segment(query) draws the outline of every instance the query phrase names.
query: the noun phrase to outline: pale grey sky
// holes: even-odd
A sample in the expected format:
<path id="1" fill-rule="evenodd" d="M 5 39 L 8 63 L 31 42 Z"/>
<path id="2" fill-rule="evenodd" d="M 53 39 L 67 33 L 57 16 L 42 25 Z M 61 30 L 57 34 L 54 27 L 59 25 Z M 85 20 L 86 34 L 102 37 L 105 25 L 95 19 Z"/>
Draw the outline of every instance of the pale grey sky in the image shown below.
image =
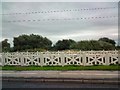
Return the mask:
<path id="1" fill-rule="evenodd" d="M 66 39 L 72 39 L 78 41 L 83 40 L 98 39 L 101 37 L 107 37 L 113 39 L 117 41 L 118 37 L 118 17 L 117 19 L 118 13 L 118 3 L 116 2 L 70 2 L 45 2 L 12 2 L 4 2 L 2 6 L 3 14 L 12 14 L 10 15 L 3 15 L 2 20 L 3 25 L 2 30 L 2 40 L 6 38 L 8 38 L 8 39 L 12 45 L 13 36 L 14 37 L 16 37 L 22 34 L 30 34 L 34 33 L 35 34 L 42 35 L 43 37 L 47 37 L 55 43 L 57 40 Z M 74 20 L 74 18 L 89 17 L 105 17 L 108 16 L 109 18 L 90 19 L 86 19 Z M 11 22 L 9 23 L 5 21 L 9 21 L 28 20 L 37 20 L 40 19 L 43 21 L 26 22 L 28 21 L 22 22 Z M 88 9 L 97 8 L 105 8 L 107 7 L 116 7 L 114 8 L 105 9 L 91 10 L 87 10 L 73 11 L 75 10 L 81 9 L 85 9 L 90 8 Z M 58 12 L 46 13 L 44 13 L 48 11 L 60 11 Z M 30 12 L 31 14 L 17 14 L 20 13 L 27 13 L 25 12 L 29 13 Z M 59 20 L 52 20 L 48 21 L 48 19 L 61 19 Z M 60 12 L 65 10 L 72 10 L 72 11 L 70 11 Z M 63 20 L 67 18 L 69 18 L 72 20 Z M 40 12 L 43 11 L 43 13 L 35 13 L 36 12 Z M 111 17 L 110 19 L 110 16 L 117 16 L 115 17 Z M 32 12 L 33 12 L 36 14 L 32 14 Z M 45 21 L 42 20 L 45 19 Z M 18 13 L 16 14 L 13 13 Z"/>

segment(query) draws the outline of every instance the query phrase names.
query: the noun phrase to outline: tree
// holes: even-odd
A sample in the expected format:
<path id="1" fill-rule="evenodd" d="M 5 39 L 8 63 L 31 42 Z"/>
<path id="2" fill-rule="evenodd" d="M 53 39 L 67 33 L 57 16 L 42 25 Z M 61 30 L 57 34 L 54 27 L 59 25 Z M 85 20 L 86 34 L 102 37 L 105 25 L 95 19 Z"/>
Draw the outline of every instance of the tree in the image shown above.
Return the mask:
<path id="1" fill-rule="evenodd" d="M 90 49 L 93 50 L 101 50 L 102 48 L 98 41 L 96 40 L 90 40 L 89 43 Z"/>
<path id="2" fill-rule="evenodd" d="M 104 38 L 101 38 L 97 41 L 103 41 L 111 44 L 115 46 L 116 42 L 113 40 L 106 37 L 102 37 Z"/>
<path id="3" fill-rule="evenodd" d="M 73 41 L 75 40 L 69 39 L 65 39 L 61 40 L 58 40 L 56 44 L 54 46 L 55 50 L 64 50 L 71 49 L 71 45 L 77 42 Z"/>
<path id="4" fill-rule="evenodd" d="M 116 47 L 117 50 L 120 50 L 120 46 L 118 44 Z"/>
<path id="5" fill-rule="evenodd" d="M 48 39 L 48 38 L 40 36 L 41 35 L 36 35 L 32 34 L 30 35 L 21 35 L 18 37 L 14 37 L 14 41 L 13 39 L 14 45 L 14 50 L 17 51 L 21 51 L 29 49 L 46 49 L 47 50 L 51 48 L 52 43 L 53 42 Z"/>
<path id="6" fill-rule="evenodd" d="M 92 40 L 89 41 L 85 40 L 84 41 L 80 41 L 73 45 L 72 46 L 73 49 L 82 50 L 86 50 L 84 51 L 91 50 L 114 50 L 115 48 L 115 46 L 110 43 L 102 41 Z"/>
<path id="7" fill-rule="evenodd" d="M 103 50 L 114 50 L 115 48 L 116 47 L 112 44 L 107 42 L 102 41 L 99 41 L 100 45 Z"/>
<path id="8" fill-rule="evenodd" d="M 10 50 L 10 43 L 8 43 L 8 39 L 4 39 L 1 43 L 0 41 L 0 47 L 1 47 L 3 52 L 9 52 Z"/>
<path id="9" fill-rule="evenodd" d="M 83 50 L 100 50 L 101 49 L 99 44 L 98 41 L 94 40 L 90 40 L 90 41 L 85 40 L 83 41 L 79 41 L 71 47 L 74 49 Z"/>

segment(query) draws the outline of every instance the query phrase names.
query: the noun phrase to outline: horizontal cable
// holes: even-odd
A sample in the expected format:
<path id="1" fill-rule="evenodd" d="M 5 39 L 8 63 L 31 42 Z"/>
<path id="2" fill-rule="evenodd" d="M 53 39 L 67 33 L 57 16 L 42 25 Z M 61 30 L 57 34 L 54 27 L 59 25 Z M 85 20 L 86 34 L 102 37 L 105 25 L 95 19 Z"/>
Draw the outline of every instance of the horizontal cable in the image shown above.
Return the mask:
<path id="1" fill-rule="evenodd" d="M 82 20 L 89 19 L 98 19 L 111 18 L 116 18 L 118 16 L 104 16 L 100 17 L 101 16 L 97 17 L 86 17 L 74 18 L 70 18 L 56 19 L 32 19 L 24 20 L 26 19 L 22 20 L 17 20 L 5 21 L 5 22 L 10 23 L 14 22 L 12 23 L 19 22 L 34 22 L 47 21 L 52 21 L 65 20 L 69 20 L 67 21 L 72 20 L 80 20 L 84 19 Z"/>
<path id="2" fill-rule="evenodd" d="M 62 12 L 66 12 L 79 11 L 83 11 L 87 10 L 85 11 L 92 10 L 98 10 L 111 9 L 118 8 L 116 7 L 105 7 L 103 8 L 89 8 L 75 9 L 63 10 L 59 10 L 45 11 L 35 11 L 31 12 L 17 13 L 12 13 L 4 14 L 0 14 L 1 15 L 16 15 L 27 14 L 25 15 L 33 14 L 37 14 L 42 13 L 40 14 L 45 13 L 55 13 Z"/>

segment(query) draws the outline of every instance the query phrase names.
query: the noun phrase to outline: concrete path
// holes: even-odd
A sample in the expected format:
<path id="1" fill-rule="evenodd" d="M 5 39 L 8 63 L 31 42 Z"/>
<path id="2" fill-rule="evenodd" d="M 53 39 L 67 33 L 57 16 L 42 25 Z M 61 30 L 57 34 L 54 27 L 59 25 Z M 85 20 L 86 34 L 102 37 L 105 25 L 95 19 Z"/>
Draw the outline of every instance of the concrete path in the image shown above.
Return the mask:
<path id="1" fill-rule="evenodd" d="M 32 78 L 80 78 L 95 79 L 113 79 L 113 78 L 117 79 L 118 77 L 118 71 L 0 71 L 0 75 L 2 75 L 2 77 L 17 77 Z"/>

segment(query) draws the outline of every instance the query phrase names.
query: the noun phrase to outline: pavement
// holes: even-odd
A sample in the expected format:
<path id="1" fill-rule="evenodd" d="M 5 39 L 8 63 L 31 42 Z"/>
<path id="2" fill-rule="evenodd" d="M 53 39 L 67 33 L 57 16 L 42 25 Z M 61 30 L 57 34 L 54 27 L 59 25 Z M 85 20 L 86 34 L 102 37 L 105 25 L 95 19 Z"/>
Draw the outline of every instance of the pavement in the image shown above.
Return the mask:
<path id="1" fill-rule="evenodd" d="M 75 78 L 73 79 L 77 78 L 81 78 L 85 79 L 83 78 L 87 79 L 85 78 L 90 79 L 118 79 L 119 74 L 118 71 L 0 71 L 0 75 L 2 75 L 2 77 L 15 77 L 19 78 L 17 77 L 30 78 Z"/>

